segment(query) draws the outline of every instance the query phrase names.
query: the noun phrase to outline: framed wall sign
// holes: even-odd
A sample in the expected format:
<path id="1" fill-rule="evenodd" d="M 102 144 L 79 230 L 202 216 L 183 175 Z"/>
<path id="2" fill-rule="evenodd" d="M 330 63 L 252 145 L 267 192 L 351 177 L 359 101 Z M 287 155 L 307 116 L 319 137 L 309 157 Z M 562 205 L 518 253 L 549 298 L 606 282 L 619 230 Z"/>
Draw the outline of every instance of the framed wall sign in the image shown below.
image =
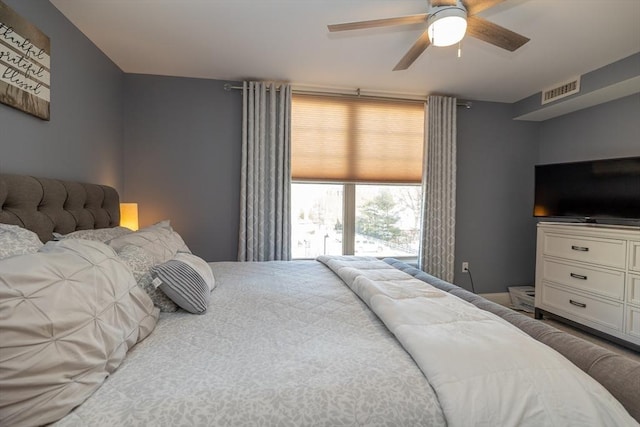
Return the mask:
<path id="1" fill-rule="evenodd" d="M 50 120 L 50 39 L 36 27 L 24 19 L 0 0 L 0 102 L 45 120 Z"/>

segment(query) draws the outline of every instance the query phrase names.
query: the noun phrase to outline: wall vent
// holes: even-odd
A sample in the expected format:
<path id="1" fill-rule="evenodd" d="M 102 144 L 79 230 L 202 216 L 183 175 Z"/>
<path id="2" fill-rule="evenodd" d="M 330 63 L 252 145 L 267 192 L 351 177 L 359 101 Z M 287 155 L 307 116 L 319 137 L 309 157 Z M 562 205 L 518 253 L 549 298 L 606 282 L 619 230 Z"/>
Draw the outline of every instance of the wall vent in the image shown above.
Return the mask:
<path id="1" fill-rule="evenodd" d="M 575 93 L 579 92 L 580 88 L 580 77 L 576 77 L 570 81 L 562 83 L 558 85 L 548 89 L 542 90 L 542 97 L 541 104 L 543 105 L 550 102 L 555 101 Z"/>

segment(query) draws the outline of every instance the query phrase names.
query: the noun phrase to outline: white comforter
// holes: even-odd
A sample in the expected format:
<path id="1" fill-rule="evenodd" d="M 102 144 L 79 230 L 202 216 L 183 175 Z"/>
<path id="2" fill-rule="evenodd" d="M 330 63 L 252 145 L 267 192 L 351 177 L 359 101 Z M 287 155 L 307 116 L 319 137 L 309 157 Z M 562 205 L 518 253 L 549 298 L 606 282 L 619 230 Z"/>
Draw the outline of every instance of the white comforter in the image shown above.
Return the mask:
<path id="1" fill-rule="evenodd" d="M 395 335 L 419 366 L 436 392 L 449 426 L 633 426 L 637 424 L 617 400 L 612 397 L 606 389 L 554 350 L 535 340 L 502 319 L 395 269 L 383 262 L 373 258 L 343 257 L 320 257 L 319 260 L 329 266 L 380 318 Z"/>

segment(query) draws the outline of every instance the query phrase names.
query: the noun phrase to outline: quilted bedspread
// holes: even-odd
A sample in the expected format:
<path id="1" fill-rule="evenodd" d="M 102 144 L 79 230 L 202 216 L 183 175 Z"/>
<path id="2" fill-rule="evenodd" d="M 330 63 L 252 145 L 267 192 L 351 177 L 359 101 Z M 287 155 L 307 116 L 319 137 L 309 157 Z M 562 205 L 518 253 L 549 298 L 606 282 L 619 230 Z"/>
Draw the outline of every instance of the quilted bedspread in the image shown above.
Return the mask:
<path id="1" fill-rule="evenodd" d="M 56 424 L 62 426 L 191 426 L 210 425 L 243 426 L 267 425 L 290 426 L 324 425 L 328 426 L 375 425 L 403 426 L 422 425 L 437 426 L 446 424 L 439 402 L 433 390 L 414 361 L 377 317 L 338 277 L 321 263 L 314 261 L 237 263 L 231 262 L 211 263 L 217 285 L 211 296 L 210 306 L 204 315 L 195 315 L 184 312 L 162 313 L 154 332 L 132 350 L 118 370 L 83 404 Z"/>
<path id="2" fill-rule="evenodd" d="M 521 427 L 560 426 L 637 426 L 636 422 L 604 387 L 554 350 L 535 340 L 504 320 L 410 276 L 374 258 L 362 257 L 320 257 L 319 259 L 343 279 L 347 285 L 363 299 L 394 334 L 415 360 L 435 390 L 449 426 L 517 426 Z"/>

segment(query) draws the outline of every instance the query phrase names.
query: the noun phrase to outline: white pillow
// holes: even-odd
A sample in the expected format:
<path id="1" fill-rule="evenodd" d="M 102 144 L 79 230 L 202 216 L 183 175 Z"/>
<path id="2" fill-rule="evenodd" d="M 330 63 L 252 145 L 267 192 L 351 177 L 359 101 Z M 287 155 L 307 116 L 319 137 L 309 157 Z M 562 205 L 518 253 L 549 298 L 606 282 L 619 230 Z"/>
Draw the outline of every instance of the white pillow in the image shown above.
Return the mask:
<path id="1" fill-rule="evenodd" d="M 0 260 L 15 255 L 21 255 L 35 253 L 43 246 L 43 244 L 36 233 L 16 225 L 0 224 Z"/>
<path id="2" fill-rule="evenodd" d="M 171 238 L 178 249 L 178 252 L 192 253 L 187 246 L 180 235 L 174 230 L 170 224 L 170 220 L 164 220 L 151 225 L 144 228 L 141 230 L 155 230 L 160 229 L 169 231 Z"/>
<path id="3" fill-rule="evenodd" d="M 163 263 L 171 259 L 179 252 L 190 252 L 190 251 L 178 233 L 174 231 L 168 225 L 168 228 L 158 224 L 141 229 L 135 232 L 118 237 L 109 241 L 108 244 L 116 250 L 116 252 L 120 252 L 124 247 L 131 245 L 137 246 L 145 249 L 154 257 L 154 266 Z"/>
<path id="4" fill-rule="evenodd" d="M 12 257 L 0 261 L 0 313 L 6 314 L 0 316 L 0 353 L 2 361 L 0 372 L 0 419 L 3 425 L 44 425 L 58 420 L 90 396 L 121 363 L 129 349 L 149 334 L 155 326 L 159 312 L 149 298 L 136 284 L 132 274 L 111 248 L 100 242 L 71 239 L 46 244 L 38 253 Z"/>

